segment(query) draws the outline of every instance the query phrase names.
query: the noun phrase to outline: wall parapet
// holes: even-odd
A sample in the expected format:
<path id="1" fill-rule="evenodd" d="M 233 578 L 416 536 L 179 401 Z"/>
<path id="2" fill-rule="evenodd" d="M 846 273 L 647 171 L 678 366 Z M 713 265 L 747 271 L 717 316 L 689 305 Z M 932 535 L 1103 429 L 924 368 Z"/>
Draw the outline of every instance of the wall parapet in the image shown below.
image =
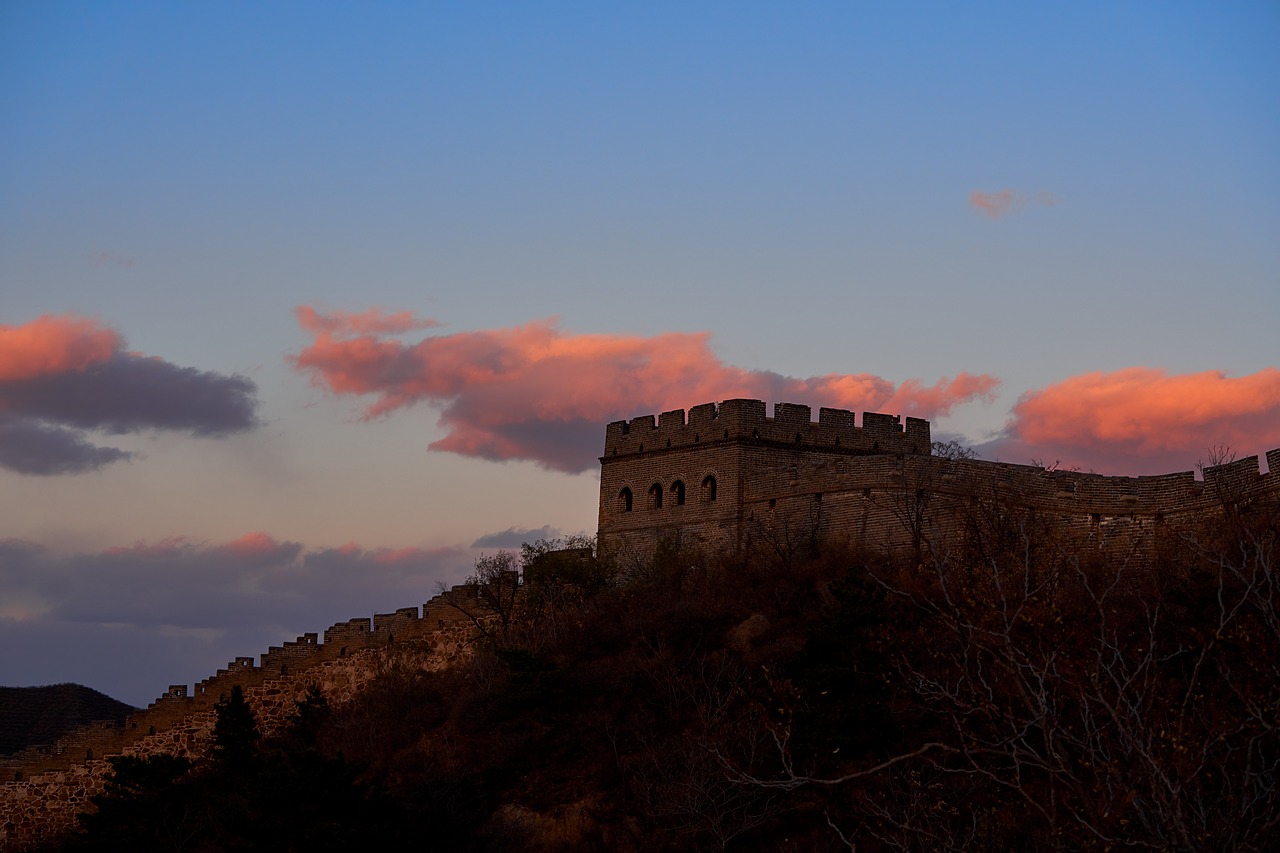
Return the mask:
<path id="1" fill-rule="evenodd" d="M 730 400 L 608 424 L 601 466 L 598 536 L 601 546 L 632 560 L 644 560 L 662 540 L 679 535 L 731 550 L 740 549 L 768 525 L 802 523 L 785 519 L 804 517 L 817 534 L 893 546 L 920 533 L 903 530 L 902 507 L 929 496 L 943 498 L 928 511 L 932 516 L 993 500 L 1051 514 L 1075 528 L 1086 530 L 1108 519 L 1125 519 L 1150 531 L 1176 518 L 1182 524 L 1235 503 L 1246 509 L 1252 501 L 1280 499 L 1280 448 L 1266 453 L 1268 471 L 1263 473 L 1258 455 L 1204 468 L 1202 481 L 1191 471 L 1151 476 L 1115 476 L 975 459 L 954 459 L 933 455 L 927 421 L 865 412 L 859 426 L 852 412 L 823 407 L 813 422 L 810 407 L 778 402 L 771 418 L 759 400 Z M 939 530 L 956 528 L 952 523 L 920 517 L 916 526 L 939 523 Z"/>
<path id="2" fill-rule="evenodd" d="M 321 633 L 305 633 L 262 654 L 256 666 L 254 657 L 240 655 L 212 675 L 192 684 L 172 684 L 153 702 L 117 723 L 91 723 L 65 735 L 53 743 L 33 746 L 8 756 L 0 756 L 0 782 L 65 771 L 89 759 L 124 753 L 131 743 L 159 732 L 164 732 L 194 714 L 209 711 L 237 685 L 246 690 L 257 688 L 271 679 L 296 676 L 325 663 L 369 649 L 422 637 L 457 628 L 458 619 L 435 619 L 449 609 L 445 603 L 451 596 L 457 596 L 464 587 L 455 587 L 424 604 L 335 624 Z M 424 618 L 429 610 L 433 619 Z"/>
<path id="3" fill-rule="evenodd" d="M 103 790 L 111 770 L 107 755 L 147 756 L 165 754 L 199 760 L 212 749 L 216 711 L 191 699 L 182 716 L 169 727 L 144 730 L 109 753 L 82 749 L 74 762 L 34 774 L 22 774 L 0 784 L 0 850 L 17 852 L 54 839 L 74 827 L 77 813 L 85 810 L 94 795 Z M 378 660 L 385 647 L 367 646 L 346 657 L 325 660 L 310 668 L 273 676 L 245 689 L 245 699 L 254 712 L 260 733 L 269 737 L 284 730 L 296 713 L 296 703 L 305 700 L 309 688 L 316 684 L 334 705 L 348 700 L 380 671 Z M 431 650 L 416 662 L 428 671 L 443 669 L 468 654 L 470 632 L 460 628 L 434 632 Z"/>
<path id="4" fill-rule="evenodd" d="M 846 453 L 929 454 L 931 447 L 930 425 L 927 420 L 893 415 L 865 411 L 859 426 L 853 411 L 823 407 L 819 409 L 817 421 L 812 420 L 811 406 L 789 403 L 776 403 L 773 417 L 768 417 L 765 402 L 753 399 L 731 399 L 718 403 L 706 403 L 687 409 L 670 410 L 657 416 L 645 415 L 607 425 L 603 462 L 617 456 L 730 440 L 742 440 L 809 445 Z"/>

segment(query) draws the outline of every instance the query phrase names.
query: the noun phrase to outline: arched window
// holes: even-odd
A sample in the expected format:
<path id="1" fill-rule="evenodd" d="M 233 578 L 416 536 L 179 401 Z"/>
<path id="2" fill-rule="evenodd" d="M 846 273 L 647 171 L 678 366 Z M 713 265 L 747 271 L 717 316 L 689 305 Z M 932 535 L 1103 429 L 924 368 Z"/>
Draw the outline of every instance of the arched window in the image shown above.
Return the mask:
<path id="1" fill-rule="evenodd" d="M 702 482 L 702 496 L 704 501 L 711 502 L 717 500 L 717 483 L 716 478 L 712 475 L 707 475 Z"/>
<path id="2" fill-rule="evenodd" d="M 675 505 L 680 506 L 685 505 L 685 497 L 686 491 L 684 482 L 676 479 L 671 486 L 671 491 L 674 497 Z"/>
<path id="3" fill-rule="evenodd" d="M 633 507 L 633 495 L 630 488 L 623 488 L 619 495 L 619 510 L 622 512 L 631 512 Z"/>
<path id="4" fill-rule="evenodd" d="M 655 483 L 648 489 L 649 501 L 649 509 L 661 509 L 663 505 L 663 491 L 660 483 Z"/>

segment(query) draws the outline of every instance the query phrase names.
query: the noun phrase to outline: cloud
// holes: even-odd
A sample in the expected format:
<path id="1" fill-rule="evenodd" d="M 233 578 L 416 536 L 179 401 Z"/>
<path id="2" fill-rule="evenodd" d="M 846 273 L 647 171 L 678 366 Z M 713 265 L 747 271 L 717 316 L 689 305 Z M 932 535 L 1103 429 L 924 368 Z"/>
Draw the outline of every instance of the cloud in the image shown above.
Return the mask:
<path id="1" fill-rule="evenodd" d="M 39 475 L 80 473 L 95 470 L 113 462 L 129 459 L 133 455 L 113 447 L 99 447 L 84 439 L 79 432 L 29 419 L 6 419 L 0 415 L 0 467 L 18 473 Z"/>
<path id="2" fill-rule="evenodd" d="M 518 528 L 514 527 L 498 532 L 484 535 L 476 539 L 472 544 L 471 548 L 481 548 L 512 549 L 517 548 L 526 543 L 531 543 L 541 540 L 550 541 L 558 539 L 562 535 L 561 531 L 548 525 L 535 529 Z"/>
<path id="3" fill-rule="evenodd" d="M 320 631 L 337 622 L 422 603 L 432 597 L 437 581 L 460 582 L 472 566 L 475 552 L 466 548 L 369 548 L 353 544 L 315 549 L 255 531 L 229 542 L 207 543 L 180 537 L 138 542 L 87 553 L 57 556 L 40 546 L 19 540 L 0 540 L 0 670 L 9 684 L 72 680 L 90 684 L 139 705 L 156 696 L 171 682 L 192 682 L 209 675 L 237 655 L 257 654 L 307 631 Z"/>
<path id="4" fill-rule="evenodd" d="M 0 382 L 5 383 L 28 380 L 80 370 L 107 361 L 121 348 L 122 342 L 118 334 L 89 319 L 70 316 L 51 316 L 47 315 L 20 326 L 0 325 Z"/>
<path id="5" fill-rule="evenodd" d="M 0 326 L 0 467 L 20 473 L 46 475 L 90 471 L 131 456 L 115 448 L 95 446 L 83 433 L 88 431 L 121 434 L 158 430 L 185 431 L 197 436 L 220 437 L 256 427 L 256 384 L 242 376 L 231 376 L 179 366 L 162 359 L 124 351 L 124 340 L 114 331 L 88 319 L 71 316 L 44 316 L 21 326 Z"/>
<path id="6" fill-rule="evenodd" d="M 300 327 L 313 334 L 325 334 L 346 336 L 357 335 L 402 334 L 410 331 L 428 329 L 440 325 L 438 321 L 428 318 L 417 318 L 410 312 L 406 311 L 390 314 L 377 308 L 358 313 L 330 310 L 322 313 L 309 306 L 298 306 L 295 311 Z"/>
<path id="7" fill-rule="evenodd" d="M 999 219 L 1008 214 L 1022 210 L 1028 204 L 1035 204 L 1045 206 L 1054 206 L 1060 201 L 1054 193 L 1043 191 L 1031 195 L 1027 195 L 1018 190 L 1006 188 L 998 191 L 988 193 L 977 189 L 970 191 L 968 199 L 970 207 L 992 219 Z"/>
<path id="8" fill-rule="evenodd" d="M 1204 458 L 1211 446 L 1228 445 L 1245 456 L 1280 446 L 1280 371 L 1272 366 L 1236 379 L 1218 371 L 1171 375 L 1158 368 L 1132 367 L 1116 371 L 1085 373 L 1021 396 L 1001 437 L 983 448 L 984 455 L 996 454 L 1015 462 L 1034 457 L 1107 473 L 1163 473 L 1187 469 L 1193 461 Z"/>
<path id="9" fill-rule="evenodd" d="M 426 337 L 410 344 L 372 333 L 360 333 L 309 308 L 299 309 L 299 320 L 314 336 L 311 344 L 289 359 L 296 369 L 309 375 L 315 384 L 337 394 L 372 397 L 363 414 L 373 419 L 422 402 L 442 406 L 440 422 L 448 432 L 429 449 L 494 460 L 524 459 L 564 472 L 580 472 L 594 467 L 603 424 L 614 419 L 736 397 L 744 397 L 934 417 L 973 399 L 989 400 L 999 383 L 993 376 L 961 374 L 927 386 L 915 379 L 898 385 L 872 374 L 830 374 L 802 379 L 726 365 L 709 349 L 710 333 L 668 333 L 650 337 L 615 335 L 576 335 L 562 332 L 551 319 L 515 327 Z"/>

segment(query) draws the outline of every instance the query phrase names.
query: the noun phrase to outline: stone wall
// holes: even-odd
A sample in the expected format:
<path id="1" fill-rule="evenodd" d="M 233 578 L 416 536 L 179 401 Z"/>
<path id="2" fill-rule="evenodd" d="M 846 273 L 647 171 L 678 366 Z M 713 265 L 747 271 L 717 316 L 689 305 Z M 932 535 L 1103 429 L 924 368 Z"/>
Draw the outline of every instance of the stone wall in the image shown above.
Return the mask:
<path id="1" fill-rule="evenodd" d="M 759 537 L 813 537 L 889 549 L 911 547 L 922 533 L 940 542 L 953 533 L 954 517 L 973 501 L 1000 501 L 1052 516 L 1089 536 L 1123 530 L 1149 538 L 1159 524 L 1185 523 L 1219 510 L 1225 501 L 1280 498 L 1280 449 L 1267 453 L 1269 473 L 1261 475 L 1257 456 L 1206 469 L 1204 482 L 1188 472 L 1149 477 L 1114 477 L 975 460 L 950 460 L 931 456 L 929 423 L 908 418 L 904 430 L 897 417 L 866 412 L 858 428 L 851 412 L 823 408 L 815 424 L 808 407 L 779 403 L 770 419 L 761 401 L 734 400 L 691 408 L 687 420 L 682 410 L 609 424 L 602 461 L 598 532 L 601 550 L 628 559 L 644 559 L 664 537 L 696 540 L 719 549 L 740 550 Z"/>
<path id="2" fill-rule="evenodd" d="M 74 828 L 76 814 L 87 809 L 89 798 L 102 790 L 110 770 L 110 755 L 146 756 L 164 753 L 197 759 L 207 755 L 211 747 L 216 703 L 239 684 L 265 736 L 281 731 L 310 687 L 317 684 L 332 704 L 342 704 L 374 677 L 387 657 L 406 651 L 425 669 L 439 670 L 469 655 L 472 623 L 449 603 L 467 601 L 469 589 L 459 585 L 424 604 L 422 618 L 416 607 L 337 624 L 324 632 L 324 643 L 313 633 L 268 650 L 257 667 L 252 657 L 241 657 L 188 691 L 186 685 L 173 685 L 146 709 L 129 716 L 121 725 L 94 724 L 71 733 L 51 745 L 31 748 L 0 759 L 0 771 L 6 780 L 0 787 L 0 851 L 20 851 Z"/>

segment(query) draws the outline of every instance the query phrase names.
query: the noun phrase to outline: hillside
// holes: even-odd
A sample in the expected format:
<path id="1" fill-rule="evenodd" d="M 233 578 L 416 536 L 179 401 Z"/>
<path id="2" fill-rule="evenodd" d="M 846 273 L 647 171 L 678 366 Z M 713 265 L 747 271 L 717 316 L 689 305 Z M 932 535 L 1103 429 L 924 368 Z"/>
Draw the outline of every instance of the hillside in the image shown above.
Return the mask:
<path id="1" fill-rule="evenodd" d="M 382 649 L 373 679 L 351 701 L 332 705 L 317 692 L 299 703 L 293 725 L 280 738 L 257 740 L 242 708 L 221 706 L 212 758 L 116 761 L 117 775 L 79 836 L 60 849 L 162 849 L 164 838 L 183 837 L 190 850 L 317 849 L 422 843 L 467 850 L 580 850 L 1101 849 L 1131 846 L 1162 849 L 1265 850 L 1280 823 L 1280 614 L 1277 507 L 1253 505 L 1198 529 L 1164 530 L 1157 562 L 1141 565 L 1060 533 L 1051 520 L 1008 506 L 975 503 L 962 544 L 917 559 L 810 542 L 721 555 L 672 540 L 645 562 L 550 561 L 529 549 L 519 590 L 508 585 L 515 560 L 494 558 L 476 566 L 474 655 L 457 667 L 428 673 L 421 664 L 428 647 L 398 642 Z"/>
<path id="2" fill-rule="evenodd" d="M 0 755 L 13 754 L 29 746 L 52 743 L 64 734 L 88 723 L 96 721 L 120 721 L 136 709 L 90 688 L 75 684 L 66 683 L 56 685 L 36 687 L 0 687 Z"/>

